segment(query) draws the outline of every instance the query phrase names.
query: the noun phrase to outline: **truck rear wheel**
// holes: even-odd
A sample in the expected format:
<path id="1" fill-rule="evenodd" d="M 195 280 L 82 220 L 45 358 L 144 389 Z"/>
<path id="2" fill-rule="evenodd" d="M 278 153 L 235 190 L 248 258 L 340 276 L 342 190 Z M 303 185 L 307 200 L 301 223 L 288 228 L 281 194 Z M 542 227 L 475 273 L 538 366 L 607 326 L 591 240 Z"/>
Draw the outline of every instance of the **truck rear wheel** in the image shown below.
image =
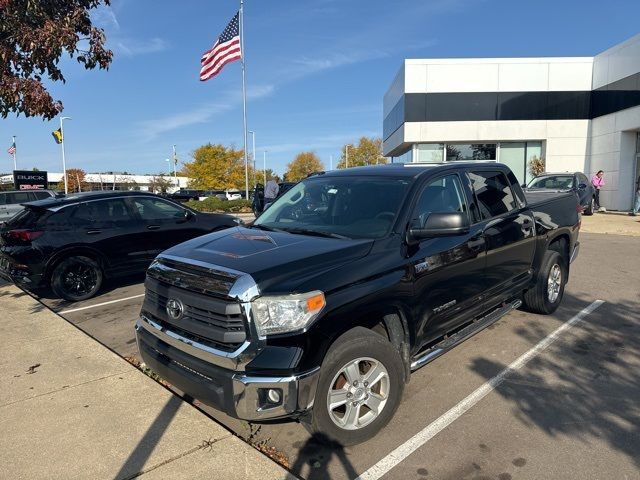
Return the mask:
<path id="1" fill-rule="evenodd" d="M 312 432 L 322 434 L 328 439 L 345 446 L 361 443 L 375 436 L 391 419 L 399 404 L 404 386 L 404 369 L 400 355 L 388 340 L 366 328 L 357 327 L 340 336 L 329 350 L 322 365 L 313 408 L 311 428 Z"/>
<path id="2" fill-rule="evenodd" d="M 534 313 L 545 314 L 550 314 L 554 312 L 560 304 L 562 299 L 567 278 L 567 263 L 559 252 L 552 250 L 548 250 L 544 256 L 536 278 L 535 285 L 524 294 L 524 305 L 526 309 Z"/>

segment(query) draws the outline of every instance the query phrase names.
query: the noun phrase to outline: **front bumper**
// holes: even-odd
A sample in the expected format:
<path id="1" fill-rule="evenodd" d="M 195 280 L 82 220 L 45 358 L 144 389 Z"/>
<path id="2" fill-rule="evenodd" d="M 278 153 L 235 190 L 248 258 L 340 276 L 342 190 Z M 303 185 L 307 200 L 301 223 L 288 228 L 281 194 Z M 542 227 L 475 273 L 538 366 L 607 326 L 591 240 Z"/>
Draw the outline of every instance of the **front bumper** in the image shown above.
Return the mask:
<path id="1" fill-rule="evenodd" d="M 244 420 L 257 421 L 296 416 L 312 408 L 319 375 L 319 367 L 303 373 L 283 376 L 251 375 L 217 365 L 185 351 L 176 341 L 176 335 L 168 336 L 165 332 L 152 331 L 156 328 L 143 319 L 136 322 L 136 336 L 140 354 L 146 365 L 169 383 L 190 396 L 230 416 Z M 269 389 L 278 392 L 279 402 L 271 401 L 268 396 Z M 196 348 L 189 344 L 190 349 Z"/>

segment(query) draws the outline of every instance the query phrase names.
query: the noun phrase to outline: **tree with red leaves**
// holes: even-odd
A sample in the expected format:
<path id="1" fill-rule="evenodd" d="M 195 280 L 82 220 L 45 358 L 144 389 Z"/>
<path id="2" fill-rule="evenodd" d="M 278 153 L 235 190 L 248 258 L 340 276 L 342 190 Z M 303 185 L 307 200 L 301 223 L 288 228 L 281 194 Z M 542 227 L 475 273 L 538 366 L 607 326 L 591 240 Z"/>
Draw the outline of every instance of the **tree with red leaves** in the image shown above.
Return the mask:
<path id="1" fill-rule="evenodd" d="M 27 116 L 39 116 L 50 120 L 63 110 L 62 101 L 53 99 L 42 81 L 46 80 L 66 82 L 63 74 L 57 65 L 63 54 L 67 54 L 89 69 L 107 69 L 111 62 L 113 53 L 105 47 L 106 38 L 103 30 L 92 25 L 90 12 L 101 4 L 109 5 L 109 0 L 0 0 L 0 114 L 5 118 L 13 112 Z"/>

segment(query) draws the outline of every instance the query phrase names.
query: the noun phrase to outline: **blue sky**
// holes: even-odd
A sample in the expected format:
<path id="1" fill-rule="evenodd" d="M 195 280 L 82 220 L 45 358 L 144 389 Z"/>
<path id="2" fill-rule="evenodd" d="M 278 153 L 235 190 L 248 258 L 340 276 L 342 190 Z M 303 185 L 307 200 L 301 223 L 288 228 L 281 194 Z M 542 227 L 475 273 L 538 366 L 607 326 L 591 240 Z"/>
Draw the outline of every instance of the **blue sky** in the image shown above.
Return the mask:
<path id="1" fill-rule="evenodd" d="M 343 144 L 355 142 L 361 136 L 382 136 L 382 99 L 404 58 L 535 56 L 591 56 L 639 32 L 640 1 L 517 0 L 247 0 L 245 4 L 245 47 L 247 67 L 249 129 L 255 131 L 258 166 L 262 165 L 263 151 L 267 150 L 267 166 L 282 174 L 297 152 L 315 150 L 328 169 L 330 154 L 336 162 Z M 241 62 L 230 63 L 214 80 L 198 82 L 200 54 L 211 46 L 236 11 L 240 2 L 232 0 L 204 1 L 113 0 L 111 7 L 95 12 L 95 21 L 105 29 L 115 60 L 108 71 L 86 71 L 69 59 L 62 60 L 67 83 L 51 85 L 51 93 L 65 104 L 63 114 L 74 119 L 65 123 L 67 167 L 80 167 L 88 171 L 127 171 L 137 173 L 166 172 L 172 145 L 176 143 L 179 159 L 185 162 L 196 147 L 208 142 L 242 147 Z M 0 120 L 0 159 L 0 172 L 12 169 L 11 157 L 6 153 L 13 135 L 17 135 L 18 168 L 61 171 L 60 148 L 49 133 L 59 127 L 59 122 L 13 116 Z"/>

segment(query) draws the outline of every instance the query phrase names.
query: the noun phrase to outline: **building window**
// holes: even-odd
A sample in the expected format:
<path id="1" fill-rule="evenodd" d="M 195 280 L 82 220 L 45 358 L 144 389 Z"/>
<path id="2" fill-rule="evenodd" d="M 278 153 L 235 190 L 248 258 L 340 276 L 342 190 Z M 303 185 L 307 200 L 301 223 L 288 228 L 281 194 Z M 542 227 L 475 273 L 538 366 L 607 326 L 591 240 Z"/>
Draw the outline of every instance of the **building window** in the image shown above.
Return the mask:
<path id="1" fill-rule="evenodd" d="M 417 155 L 416 162 L 423 163 L 438 163 L 443 162 L 444 156 L 444 144 L 438 143 L 434 144 L 419 144 L 417 147 Z"/>
<path id="2" fill-rule="evenodd" d="M 513 172 L 520 183 L 528 183 L 533 177 L 529 171 L 529 162 L 535 157 L 542 158 L 542 142 L 537 141 L 531 142 L 501 142 L 499 152 L 499 162 L 508 165 Z"/>
<path id="3" fill-rule="evenodd" d="M 447 161 L 458 161 L 481 160 L 496 160 L 496 150 L 497 144 L 493 143 L 489 144 L 447 144 Z"/>
<path id="4" fill-rule="evenodd" d="M 392 163 L 411 163 L 412 161 L 412 150 L 410 147 L 409 150 L 408 150 L 402 154 L 401 155 L 392 157 L 391 162 Z"/>

